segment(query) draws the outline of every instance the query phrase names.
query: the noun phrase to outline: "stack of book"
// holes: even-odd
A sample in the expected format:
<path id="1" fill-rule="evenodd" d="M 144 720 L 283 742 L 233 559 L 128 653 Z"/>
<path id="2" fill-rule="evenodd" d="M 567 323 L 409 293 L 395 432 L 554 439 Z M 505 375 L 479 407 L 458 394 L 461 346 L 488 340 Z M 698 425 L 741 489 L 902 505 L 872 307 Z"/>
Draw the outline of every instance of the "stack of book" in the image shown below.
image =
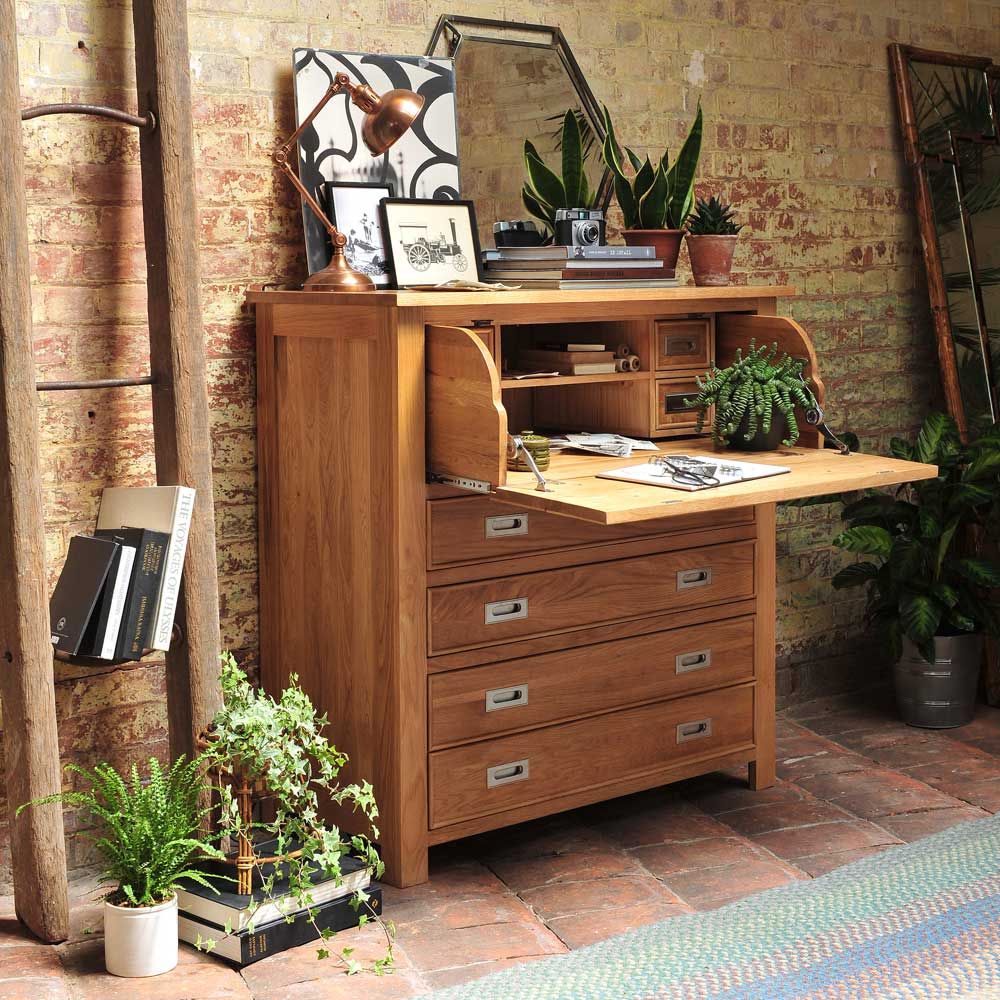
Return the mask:
<path id="1" fill-rule="evenodd" d="M 105 488 L 94 535 L 75 535 L 70 541 L 67 557 L 50 602 L 51 641 L 57 651 L 109 660 L 140 660 L 147 650 L 169 650 L 194 502 L 195 490 L 185 487 Z"/>
<path id="2" fill-rule="evenodd" d="M 614 353 L 606 349 L 606 344 L 596 343 L 562 341 L 545 343 L 536 347 L 520 349 L 517 353 L 518 368 L 513 377 L 525 377 L 525 372 L 535 376 L 546 375 L 590 375 L 614 373 L 616 369 Z"/>
<path id="3" fill-rule="evenodd" d="M 653 247 L 604 246 L 586 247 L 552 246 L 485 249 L 483 256 L 486 280 L 512 284 L 531 289 L 583 289 L 676 287 L 679 283 L 671 271 L 665 271 L 663 260 L 656 258 Z"/>
<path id="4" fill-rule="evenodd" d="M 216 890 L 190 882 L 178 890 L 179 939 L 239 966 L 245 966 L 273 954 L 317 940 L 325 930 L 337 932 L 358 925 L 360 915 L 381 914 L 382 899 L 381 888 L 371 882 L 369 869 L 351 856 L 341 858 L 342 879 L 338 882 L 317 872 L 312 874 L 313 888 L 307 905 L 300 905 L 299 894 L 291 893 L 287 879 L 277 878 L 267 894 L 262 887 L 263 878 L 275 873 L 272 865 L 264 865 L 253 872 L 254 888 L 249 896 L 225 891 L 225 883 L 215 882 Z M 234 870 L 213 863 L 208 866 L 214 873 L 232 876 Z M 363 890 L 368 900 L 358 907 L 354 897 L 359 890 Z"/>

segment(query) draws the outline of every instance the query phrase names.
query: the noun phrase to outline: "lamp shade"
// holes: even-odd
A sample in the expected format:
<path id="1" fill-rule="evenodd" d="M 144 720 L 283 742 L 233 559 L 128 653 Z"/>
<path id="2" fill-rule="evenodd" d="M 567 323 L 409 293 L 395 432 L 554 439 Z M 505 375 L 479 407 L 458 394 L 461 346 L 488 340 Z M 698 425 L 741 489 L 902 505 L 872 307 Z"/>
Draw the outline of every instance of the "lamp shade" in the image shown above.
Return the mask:
<path id="1" fill-rule="evenodd" d="M 392 89 L 379 98 L 376 106 L 365 116 L 362 126 L 362 138 L 365 145 L 374 157 L 381 155 L 406 133 L 423 108 L 425 97 L 406 89 Z"/>

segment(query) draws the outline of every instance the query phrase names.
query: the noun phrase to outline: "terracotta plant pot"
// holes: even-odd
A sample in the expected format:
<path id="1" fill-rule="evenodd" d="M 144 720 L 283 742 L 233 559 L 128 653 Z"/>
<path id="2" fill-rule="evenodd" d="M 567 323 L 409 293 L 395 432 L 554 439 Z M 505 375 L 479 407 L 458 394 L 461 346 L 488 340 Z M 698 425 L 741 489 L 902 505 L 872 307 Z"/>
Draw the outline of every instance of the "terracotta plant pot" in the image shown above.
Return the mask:
<path id="1" fill-rule="evenodd" d="M 729 284 L 737 235 L 698 235 L 688 234 L 687 243 L 695 284 L 699 286 L 725 286 Z"/>
<path id="2" fill-rule="evenodd" d="M 624 229 L 623 236 L 627 246 L 651 246 L 655 248 L 656 257 L 663 260 L 663 278 L 674 278 L 676 271 L 676 267 L 682 241 L 685 234 L 684 230 L 656 229 Z"/>

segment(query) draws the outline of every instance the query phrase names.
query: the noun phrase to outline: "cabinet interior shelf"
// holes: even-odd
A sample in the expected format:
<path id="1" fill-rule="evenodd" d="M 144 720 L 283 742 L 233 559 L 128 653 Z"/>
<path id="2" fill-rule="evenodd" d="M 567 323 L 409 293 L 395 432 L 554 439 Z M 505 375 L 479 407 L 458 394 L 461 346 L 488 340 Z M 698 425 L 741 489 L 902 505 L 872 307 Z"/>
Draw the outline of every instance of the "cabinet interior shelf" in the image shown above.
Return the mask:
<path id="1" fill-rule="evenodd" d="M 646 381 L 652 376 L 650 371 L 639 371 L 637 372 L 618 372 L 601 374 L 581 375 L 562 375 L 546 377 L 521 379 L 507 378 L 501 378 L 501 386 L 502 390 L 527 389 L 554 386 L 563 386 L 594 383 Z"/>

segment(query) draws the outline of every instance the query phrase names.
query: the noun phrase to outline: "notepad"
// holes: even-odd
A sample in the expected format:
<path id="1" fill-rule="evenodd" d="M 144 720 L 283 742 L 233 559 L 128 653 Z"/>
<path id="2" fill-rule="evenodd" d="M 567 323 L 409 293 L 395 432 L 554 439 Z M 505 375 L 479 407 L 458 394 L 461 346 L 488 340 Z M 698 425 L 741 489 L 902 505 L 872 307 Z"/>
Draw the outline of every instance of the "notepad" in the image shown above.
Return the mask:
<path id="1" fill-rule="evenodd" d="M 709 470 L 714 468 L 710 476 L 718 482 L 697 483 L 686 481 L 677 481 L 671 471 L 654 461 L 599 473 L 597 477 L 694 492 L 789 473 L 791 468 L 785 467 L 735 461 L 718 455 L 664 455 L 663 457 L 676 461 L 681 459 L 683 464 L 698 473 L 708 476 Z"/>

